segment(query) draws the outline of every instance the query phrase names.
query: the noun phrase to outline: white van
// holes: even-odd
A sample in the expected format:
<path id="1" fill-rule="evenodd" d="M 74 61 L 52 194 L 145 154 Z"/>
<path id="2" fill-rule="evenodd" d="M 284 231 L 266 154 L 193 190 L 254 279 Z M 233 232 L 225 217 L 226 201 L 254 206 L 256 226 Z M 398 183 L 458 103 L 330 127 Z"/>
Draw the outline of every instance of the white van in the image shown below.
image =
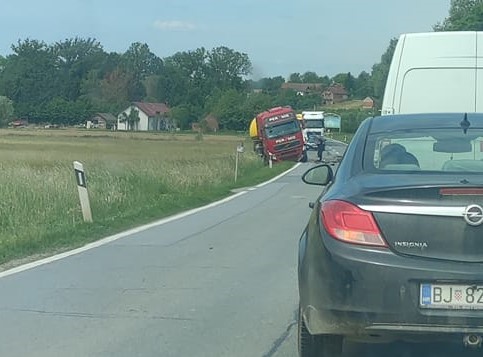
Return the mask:
<path id="1" fill-rule="evenodd" d="M 483 32 L 434 32 L 430 33 L 401 34 L 395 50 L 386 84 L 381 115 L 438 112 L 483 112 Z"/>

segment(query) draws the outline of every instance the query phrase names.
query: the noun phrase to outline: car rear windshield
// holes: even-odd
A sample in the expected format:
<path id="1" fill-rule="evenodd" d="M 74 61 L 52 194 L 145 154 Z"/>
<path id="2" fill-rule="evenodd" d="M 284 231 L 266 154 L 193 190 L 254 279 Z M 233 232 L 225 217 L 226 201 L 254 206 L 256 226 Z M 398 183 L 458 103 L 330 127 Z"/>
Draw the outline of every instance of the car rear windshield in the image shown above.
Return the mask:
<path id="1" fill-rule="evenodd" d="M 461 172 L 479 174 L 483 174 L 483 129 L 472 129 L 465 132 L 460 128 L 433 128 L 430 129 L 404 130 L 370 134 L 367 140 L 364 155 L 364 169 L 370 171 L 387 172 L 387 173 L 404 171 L 409 172 L 434 172 L 442 174 L 447 173 Z"/>

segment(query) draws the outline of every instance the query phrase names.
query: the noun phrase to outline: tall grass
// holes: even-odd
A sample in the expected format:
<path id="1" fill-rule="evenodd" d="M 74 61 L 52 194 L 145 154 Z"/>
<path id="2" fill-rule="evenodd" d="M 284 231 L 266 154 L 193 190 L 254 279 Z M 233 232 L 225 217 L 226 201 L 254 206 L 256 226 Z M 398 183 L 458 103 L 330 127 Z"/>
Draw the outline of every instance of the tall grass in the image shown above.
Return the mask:
<path id="1" fill-rule="evenodd" d="M 281 172 L 289 167 L 290 163 L 276 164 L 271 171 L 251 151 L 241 155 L 238 185 L 234 183 L 235 149 L 237 144 L 246 139 L 234 136 L 203 136 L 203 140 L 197 140 L 193 134 L 180 136 L 152 134 L 137 135 L 121 133 L 87 136 L 86 132 L 72 132 L 48 135 L 44 132 L 23 132 L 19 135 L 11 135 L 12 131 L 0 131 L 0 260 L 0 264 L 29 255 L 47 253 L 77 246 L 109 234 L 190 208 L 198 206 L 229 194 L 230 190 L 238 186 L 258 183 Z M 80 161 L 84 164 L 94 223 L 83 223 L 73 168 L 74 160 Z M 250 145 L 247 139 L 246 148 Z"/>

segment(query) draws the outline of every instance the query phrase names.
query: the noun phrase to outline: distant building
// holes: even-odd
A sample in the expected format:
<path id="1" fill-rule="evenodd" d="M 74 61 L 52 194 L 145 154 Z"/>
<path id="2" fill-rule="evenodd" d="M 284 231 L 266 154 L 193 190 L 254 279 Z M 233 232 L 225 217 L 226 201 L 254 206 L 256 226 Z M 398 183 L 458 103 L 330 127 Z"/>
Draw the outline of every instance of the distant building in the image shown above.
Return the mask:
<path id="1" fill-rule="evenodd" d="M 218 119 L 214 116 L 213 115 L 209 115 L 202 120 L 202 125 L 206 127 L 209 131 L 216 132 L 219 130 L 219 123 Z"/>
<path id="2" fill-rule="evenodd" d="M 321 93 L 323 89 L 323 84 L 319 83 L 299 83 L 287 82 L 282 84 L 281 89 L 286 90 L 293 90 L 297 92 L 297 95 L 301 95 L 301 96 L 309 94 L 317 93 Z"/>
<path id="3" fill-rule="evenodd" d="M 115 129 L 117 121 L 117 119 L 113 114 L 109 113 L 96 113 L 95 115 L 86 122 L 86 128 L 88 129 L 92 128 L 107 129 Z"/>
<path id="4" fill-rule="evenodd" d="M 373 109 L 375 105 L 375 100 L 370 97 L 366 97 L 362 102 L 362 108 L 367 109 Z"/>
<path id="5" fill-rule="evenodd" d="M 325 90 L 324 91 L 322 95 L 323 95 L 324 104 L 330 104 L 339 103 L 348 100 L 348 93 L 344 86 L 341 84 L 334 83 Z"/>
<path id="6" fill-rule="evenodd" d="M 209 115 L 197 123 L 192 123 L 192 130 L 200 132 L 202 127 L 204 131 L 213 132 L 217 132 L 219 129 L 219 123 L 218 119 L 214 116 L 213 115 Z"/>
<path id="7" fill-rule="evenodd" d="M 139 131 L 162 131 L 175 129 L 176 125 L 172 119 L 168 117 L 169 109 L 166 104 L 162 103 L 133 102 L 131 105 L 118 115 L 117 120 L 117 129 L 124 131 L 128 130 Z"/>
<path id="8" fill-rule="evenodd" d="M 16 128 L 20 128 L 27 127 L 28 125 L 28 120 L 24 119 L 16 119 L 8 123 L 8 126 L 11 127 Z"/>

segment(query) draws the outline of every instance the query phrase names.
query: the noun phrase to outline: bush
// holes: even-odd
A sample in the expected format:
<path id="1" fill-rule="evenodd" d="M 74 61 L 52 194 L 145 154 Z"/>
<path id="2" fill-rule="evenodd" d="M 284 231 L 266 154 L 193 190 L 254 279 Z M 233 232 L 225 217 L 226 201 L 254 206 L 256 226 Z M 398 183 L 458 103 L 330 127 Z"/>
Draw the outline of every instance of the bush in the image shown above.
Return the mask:
<path id="1" fill-rule="evenodd" d="M 341 131 L 347 133 L 354 133 L 358 128 L 361 123 L 367 118 L 373 116 L 373 112 L 369 110 L 355 109 L 357 110 L 339 110 L 338 113 L 341 117 Z"/>

